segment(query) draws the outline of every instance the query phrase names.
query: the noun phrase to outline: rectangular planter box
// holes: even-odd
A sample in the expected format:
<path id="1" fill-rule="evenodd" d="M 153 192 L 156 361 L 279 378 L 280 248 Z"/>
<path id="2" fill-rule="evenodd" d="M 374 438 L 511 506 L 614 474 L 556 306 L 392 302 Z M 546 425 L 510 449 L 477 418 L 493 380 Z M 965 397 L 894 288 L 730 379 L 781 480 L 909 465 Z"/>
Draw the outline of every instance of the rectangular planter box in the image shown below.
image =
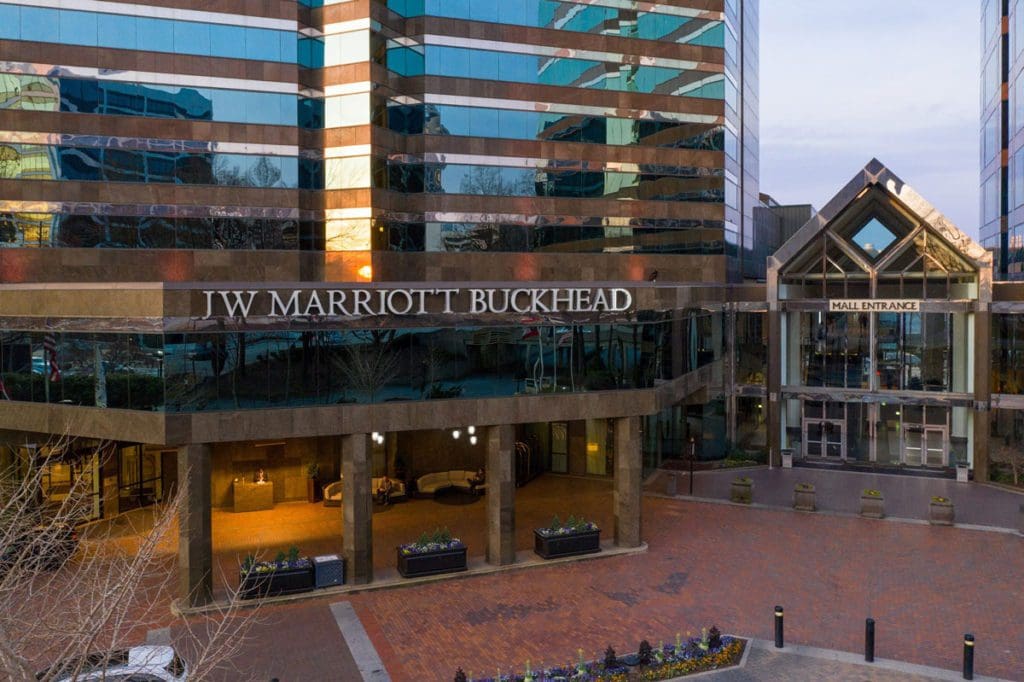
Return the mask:
<path id="1" fill-rule="evenodd" d="M 467 570 L 467 547 L 463 548 L 423 554 L 404 555 L 399 547 L 397 551 L 397 568 L 402 577 L 417 577 L 452 572 L 458 572 Z"/>
<path id="2" fill-rule="evenodd" d="M 546 537 L 534 530 L 535 543 L 534 550 L 536 554 L 545 559 L 567 556 L 595 553 L 600 551 L 600 530 L 589 531 L 568 535 Z"/>
<path id="3" fill-rule="evenodd" d="M 305 568 L 281 569 L 265 573 L 256 573 L 240 574 L 239 596 L 246 599 L 289 594 L 311 591 L 314 587 L 314 579 L 312 566 Z"/>

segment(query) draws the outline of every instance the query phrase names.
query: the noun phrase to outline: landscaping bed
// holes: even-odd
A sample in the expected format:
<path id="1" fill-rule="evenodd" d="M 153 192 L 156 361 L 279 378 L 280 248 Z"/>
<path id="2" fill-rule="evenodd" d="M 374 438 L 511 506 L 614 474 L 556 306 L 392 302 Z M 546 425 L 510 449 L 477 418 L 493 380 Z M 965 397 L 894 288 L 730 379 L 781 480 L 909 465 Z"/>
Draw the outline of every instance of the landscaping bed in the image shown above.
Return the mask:
<path id="1" fill-rule="evenodd" d="M 645 640 L 641 642 L 636 653 L 619 657 L 610 646 L 606 649 L 604 659 L 597 661 L 584 661 L 582 649 L 578 650 L 578 661 L 564 665 L 533 670 L 528 660 L 522 673 L 500 673 L 496 676 L 470 677 L 460 669 L 455 672 L 454 682 L 632 682 L 665 680 L 738 665 L 747 644 L 746 640 L 721 634 L 715 627 L 710 630 L 704 629 L 700 637 L 682 638 L 677 634 L 674 644 L 663 644 L 653 647 Z"/>

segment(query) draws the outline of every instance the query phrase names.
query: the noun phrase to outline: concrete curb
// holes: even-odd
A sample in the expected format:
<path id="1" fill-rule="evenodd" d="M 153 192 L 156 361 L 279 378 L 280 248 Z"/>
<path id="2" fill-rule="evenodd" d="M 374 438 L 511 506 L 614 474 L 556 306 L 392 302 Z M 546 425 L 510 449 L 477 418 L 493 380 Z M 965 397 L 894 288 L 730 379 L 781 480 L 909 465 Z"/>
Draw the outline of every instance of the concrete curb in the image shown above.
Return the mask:
<path id="1" fill-rule="evenodd" d="M 916 675 L 941 680 L 962 680 L 961 672 L 917 664 L 907 663 L 890 659 L 876 658 L 873 663 L 864 662 L 862 655 L 842 651 L 798 645 L 789 645 L 781 649 L 775 648 L 773 641 L 750 638 L 748 647 L 781 654 L 800 656 L 861 666 L 866 669 L 883 669 L 910 675 Z M 985 682 L 1012 682 L 1001 678 L 989 677 L 975 674 L 974 679 Z"/>
<path id="2" fill-rule="evenodd" d="M 813 512 L 807 512 L 795 510 L 791 506 L 771 505 L 756 503 L 745 504 L 717 498 L 710 498 L 678 494 L 674 496 L 653 492 L 645 492 L 644 495 L 654 498 L 731 506 L 780 512 L 790 512 L 799 514 L 829 516 L 830 517 L 863 519 L 869 521 L 891 522 L 927 526 L 933 525 L 926 520 L 891 516 L 887 516 L 882 519 L 870 519 L 854 513 L 825 510 L 819 509 Z M 957 523 L 950 527 L 962 530 L 978 531 L 1011 535 L 1021 535 L 1017 529 L 1004 527 Z"/>
<path id="3" fill-rule="evenodd" d="M 618 548 L 610 540 L 602 543 L 602 552 L 544 560 L 534 555 L 532 550 L 525 550 L 516 554 L 531 557 L 505 566 L 490 565 L 480 558 L 470 562 L 468 570 L 460 572 L 413 578 L 390 577 L 367 584 L 350 584 L 288 595 L 249 600 L 237 600 L 236 605 L 241 608 L 254 608 L 314 600 L 329 597 L 335 597 L 362 592 L 402 588 L 445 581 L 459 580 L 467 578 L 583 561 L 590 561 L 642 554 L 649 550 L 646 542 L 635 548 Z M 176 615 L 191 615 L 222 611 L 228 606 L 228 602 L 220 601 L 197 607 L 188 607 L 181 604 L 179 599 L 171 603 L 171 611 Z"/>

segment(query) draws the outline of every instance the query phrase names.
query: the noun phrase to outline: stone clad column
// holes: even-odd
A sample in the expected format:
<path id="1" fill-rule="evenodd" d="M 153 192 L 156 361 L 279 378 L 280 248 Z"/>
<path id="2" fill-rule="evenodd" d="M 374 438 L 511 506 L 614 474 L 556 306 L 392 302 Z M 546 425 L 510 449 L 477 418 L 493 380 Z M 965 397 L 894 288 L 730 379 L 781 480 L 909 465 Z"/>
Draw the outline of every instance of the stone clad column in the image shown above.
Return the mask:
<path id="1" fill-rule="evenodd" d="M 488 563 L 501 566 L 515 563 L 515 525 L 514 430 L 512 425 L 487 426 L 486 482 L 487 520 L 487 543 L 486 556 Z"/>
<path id="2" fill-rule="evenodd" d="M 613 499 L 615 522 L 615 542 L 620 547 L 638 547 L 641 543 L 642 459 L 639 417 L 616 418 L 615 427 L 614 492 Z"/>
<path id="3" fill-rule="evenodd" d="M 365 584 L 373 581 L 372 499 L 369 434 L 351 434 L 342 437 L 342 465 L 343 485 L 342 502 L 343 524 L 343 548 L 349 582 L 356 584 Z"/>
<path id="4" fill-rule="evenodd" d="M 989 478 L 989 450 L 990 428 L 991 378 L 990 368 L 991 358 L 991 342 L 992 320 L 991 313 L 987 306 L 980 304 L 974 315 L 974 393 L 973 430 L 973 460 L 974 482 L 986 482 Z"/>
<path id="5" fill-rule="evenodd" d="M 182 497 L 179 509 L 179 543 L 178 562 L 179 586 L 178 595 L 183 604 L 190 606 L 200 606 L 212 602 L 211 483 L 212 450 L 209 444 L 189 444 L 178 448 L 177 461 L 179 493 Z"/>

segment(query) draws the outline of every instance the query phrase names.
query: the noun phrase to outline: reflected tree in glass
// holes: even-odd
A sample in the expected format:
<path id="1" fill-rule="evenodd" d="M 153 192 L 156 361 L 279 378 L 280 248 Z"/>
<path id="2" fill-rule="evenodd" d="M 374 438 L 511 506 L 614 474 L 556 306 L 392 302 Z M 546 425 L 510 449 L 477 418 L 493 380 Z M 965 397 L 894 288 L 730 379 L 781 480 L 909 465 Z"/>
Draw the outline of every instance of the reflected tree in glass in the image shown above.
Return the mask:
<path id="1" fill-rule="evenodd" d="M 343 345 L 332 354 L 331 361 L 345 379 L 343 392 L 349 389 L 367 396 L 369 402 L 376 402 L 377 393 L 400 373 L 401 365 L 401 358 L 395 347 L 395 330 L 370 330 L 362 332 L 353 332 L 353 341 Z M 338 402 L 350 402 L 344 395 Z"/>

